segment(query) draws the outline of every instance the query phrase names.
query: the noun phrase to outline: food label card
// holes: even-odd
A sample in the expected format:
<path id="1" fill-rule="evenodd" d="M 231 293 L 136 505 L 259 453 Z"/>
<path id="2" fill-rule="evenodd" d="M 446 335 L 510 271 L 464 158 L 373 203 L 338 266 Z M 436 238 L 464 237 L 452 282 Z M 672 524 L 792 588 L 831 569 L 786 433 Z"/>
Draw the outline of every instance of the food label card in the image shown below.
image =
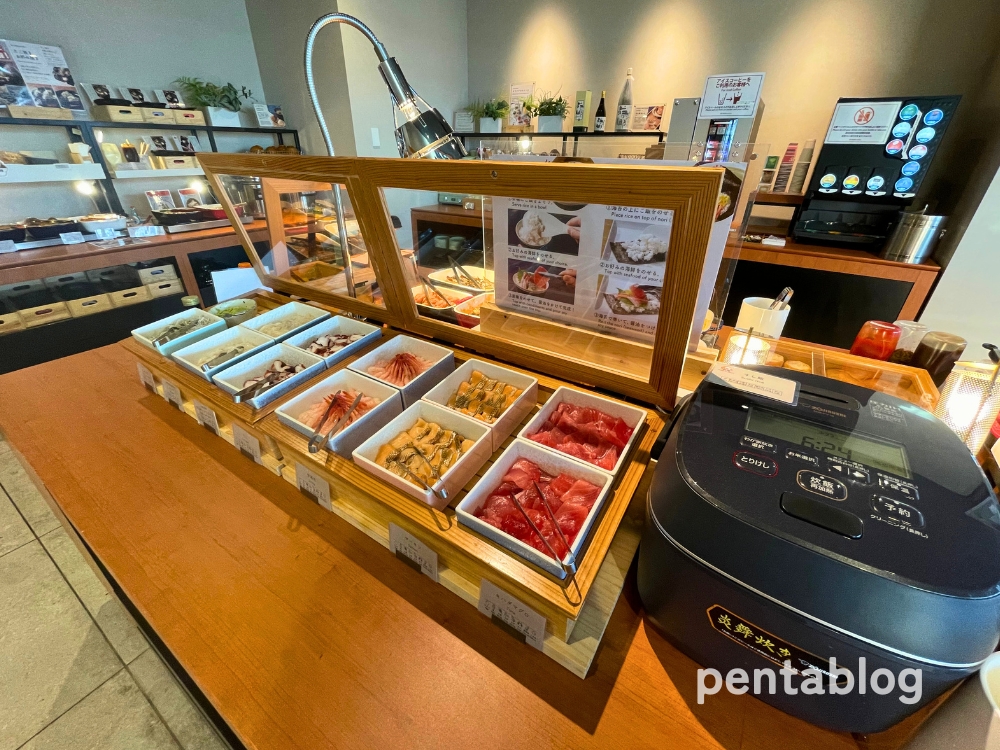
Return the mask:
<path id="1" fill-rule="evenodd" d="M 0 243 L 0 254 L 14 252 L 18 250 L 13 240 L 2 240 Z"/>
<path id="2" fill-rule="evenodd" d="M 176 406 L 179 410 L 184 411 L 182 394 L 179 388 L 173 383 L 165 379 L 162 380 L 163 398 Z"/>
<path id="3" fill-rule="evenodd" d="M 217 416 L 213 410 L 198 401 L 193 401 L 196 418 L 199 424 L 217 435 L 219 434 L 219 426 Z"/>
<path id="4" fill-rule="evenodd" d="M 234 423 L 232 426 L 235 447 L 246 457 L 258 464 L 262 464 L 261 450 L 259 441 L 252 435 Z"/>
<path id="5" fill-rule="evenodd" d="M 330 487 L 328 482 L 303 464 L 295 462 L 296 482 L 299 490 L 312 500 L 328 510 L 332 510 Z"/>
<path id="6" fill-rule="evenodd" d="M 721 382 L 734 389 L 779 401 L 791 405 L 797 405 L 799 386 L 797 381 L 779 377 L 733 365 L 727 364 L 715 363 L 710 370 L 708 377 Z"/>
<path id="7" fill-rule="evenodd" d="M 437 553 L 410 533 L 390 521 L 389 528 L 389 539 L 390 549 L 399 559 L 430 578 L 436 582 L 438 581 L 438 558 Z"/>
<path id="8" fill-rule="evenodd" d="M 156 393 L 155 379 L 151 371 L 141 363 L 137 363 L 137 368 L 140 380 L 147 389 L 154 393 Z"/>
<path id="9" fill-rule="evenodd" d="M 545 617 L 524 604 L 514 597 L 485 579 L 481 579 L 478 608 L 480 612 L 490 618 L 492 622 L 515 637 L 541 651 L 545 632 Z"/>
<path id="10" fill-rule="evenodd" d="M 63 244 L 67 245 L 76 244 L 80 244 L 85 242 L 82 232 L 69 232 L 67 233 L 60 233 L 60 238 Z"/>

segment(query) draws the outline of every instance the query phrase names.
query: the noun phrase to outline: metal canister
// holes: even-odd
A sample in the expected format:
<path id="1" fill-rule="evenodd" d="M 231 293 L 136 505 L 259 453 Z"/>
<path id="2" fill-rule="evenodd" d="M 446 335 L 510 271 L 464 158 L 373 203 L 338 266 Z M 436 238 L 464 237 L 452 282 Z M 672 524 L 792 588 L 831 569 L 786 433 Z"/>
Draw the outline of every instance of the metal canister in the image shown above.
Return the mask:
<path id="1" fill-rule="evenodd" d="M 948 217 L 904 212 L 895 230 L 882 250 L 881 257 L 890 260 L 913 264 L 923 263 L 931 254 L 945 231 L 944 225 Z"/>

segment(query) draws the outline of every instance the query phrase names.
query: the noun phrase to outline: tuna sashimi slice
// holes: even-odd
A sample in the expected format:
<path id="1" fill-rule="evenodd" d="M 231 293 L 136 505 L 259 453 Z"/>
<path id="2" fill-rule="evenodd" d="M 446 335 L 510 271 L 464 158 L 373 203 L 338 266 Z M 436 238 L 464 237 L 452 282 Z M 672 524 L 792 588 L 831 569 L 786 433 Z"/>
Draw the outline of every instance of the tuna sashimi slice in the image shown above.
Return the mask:
<path id="1" fill-rule="evenodd" d="M 589 511 L 594 504 L 599 494 L 601 488 L 584 480 L 577 480 L 567 492 L 561 498 L 563 506 L 573 504 L 582 506 Z"/>
<path id="2" fill-rule="evenodd" d="M 565 502 L 555 516 L 560 528 L 567 539 L 572 544 L 575 540 L 586 519 L 589 514 L 589 510 L 581 505 L 572 503 L 567 505 Z"/>

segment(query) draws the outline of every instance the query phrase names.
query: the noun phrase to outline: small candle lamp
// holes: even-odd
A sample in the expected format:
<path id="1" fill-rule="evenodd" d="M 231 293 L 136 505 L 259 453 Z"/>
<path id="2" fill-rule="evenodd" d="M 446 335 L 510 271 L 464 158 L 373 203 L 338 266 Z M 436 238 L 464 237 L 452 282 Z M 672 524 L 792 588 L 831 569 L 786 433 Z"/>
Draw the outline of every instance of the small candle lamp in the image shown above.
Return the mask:
<path id="1" fill-rule="evenodd" d="M 754 334 L 752 327 L 747 333 L 733 333 L 729 338 L 721 360 L 726 363 L 744 365 L 761 365 L 765 364 L 771 351 L 771 344 L 763 337 Z"/>
<path id="2" fill-rule="evenodd" d="M 963 441 L 974 454 L 981 446 L 1000 409 L 1000 383 L 996 382 L 1000 365 L 974 362 L 958 362 L 945 381 L 935 415 L 949 426 Z"/>

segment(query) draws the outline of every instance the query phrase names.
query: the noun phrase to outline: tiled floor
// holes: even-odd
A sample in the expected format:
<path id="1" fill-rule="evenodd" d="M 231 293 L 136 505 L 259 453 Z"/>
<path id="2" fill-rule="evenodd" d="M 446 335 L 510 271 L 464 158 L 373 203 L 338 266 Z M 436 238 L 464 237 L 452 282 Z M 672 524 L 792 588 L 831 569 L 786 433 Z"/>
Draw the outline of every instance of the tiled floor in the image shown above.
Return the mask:
<path id="1" fill-rule="evenodd" d="M 96 576 L 0 435 L 0 750 L 227 750 L 225 744 L 142 634 L 120 602 Z"/>

